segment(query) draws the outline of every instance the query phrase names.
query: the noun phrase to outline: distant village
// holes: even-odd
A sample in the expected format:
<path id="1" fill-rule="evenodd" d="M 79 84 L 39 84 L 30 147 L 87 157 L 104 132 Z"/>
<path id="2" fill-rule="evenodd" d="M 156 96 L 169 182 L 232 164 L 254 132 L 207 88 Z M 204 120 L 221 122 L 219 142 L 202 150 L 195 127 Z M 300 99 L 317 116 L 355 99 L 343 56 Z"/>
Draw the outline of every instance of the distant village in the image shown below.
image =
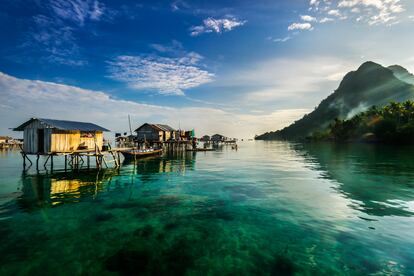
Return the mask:
<path id="1" fill-rule="evenodd" d="M 115 135 L 117 144 L 118 143 L 136 142 L 138 143 L 146 141 L 153 143 L 158 143 L 180 141 L 188 141 L 197 140 L 203 142 L 210 142 L 214 143 L 225 142 L 234 142 L 238 139 L 234 138 L 230 138 L 220 134 L 215 134 L 211 136 L 205 135 L 200 138 L 196 138 L 194 130 L 178 130 L 173 128 L 168 125 L 162 124 L 155 124 L 145 123 L 139 127 L 134 130 L 135 134 L 130 133 L 129 136 L 127 132 L 123 133 L 116 133 Z"/>
<path id="2" fill-rule="evenodd" d="M 23 139 L 17 139 L 7 136 L 0 136 L 0 149 L 14 148 L 19 146 L 23 144 Z"/>

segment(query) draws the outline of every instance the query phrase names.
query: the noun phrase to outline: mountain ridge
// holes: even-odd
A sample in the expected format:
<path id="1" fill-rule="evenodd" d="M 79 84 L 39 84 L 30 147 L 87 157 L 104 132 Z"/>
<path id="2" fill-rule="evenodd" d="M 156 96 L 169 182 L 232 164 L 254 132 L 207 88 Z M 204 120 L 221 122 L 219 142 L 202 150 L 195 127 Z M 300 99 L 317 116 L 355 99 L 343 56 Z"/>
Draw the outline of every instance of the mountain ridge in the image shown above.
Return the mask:
<path id="1" fill-rule="evenodd" d="M 322 100 L 315 110 L 281 130 L 270 132 L 257 136 L 256 140 L 297 139 L 305 138 L 315 132 L 324 131 L 335 118 L 343 119 L 347 119 L 365 110 L 374 105 L 379 106 L 383 106 L 387 104 L 391 101 L 399 101 L 414 100 L 414 85 L 410 83 L 412 77 L 414 82 L 414 76 L 409 71 L 402 67 L 397 65 L 386 67 L 371 61 L 366 61 L 359 68 L 346 74 L 335 91 L 326 98 Z"/>

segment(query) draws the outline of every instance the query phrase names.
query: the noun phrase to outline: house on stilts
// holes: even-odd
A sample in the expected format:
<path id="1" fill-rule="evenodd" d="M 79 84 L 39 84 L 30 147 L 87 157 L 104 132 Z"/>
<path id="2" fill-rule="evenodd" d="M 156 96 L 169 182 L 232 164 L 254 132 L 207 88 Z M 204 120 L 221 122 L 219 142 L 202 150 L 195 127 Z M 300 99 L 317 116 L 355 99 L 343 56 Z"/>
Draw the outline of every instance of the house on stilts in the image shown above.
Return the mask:
<path id="1" fill-rule="evenodd" d="M 102 127 L 92 123 L 58 120 L 38 118 L 33 118 L 13 129 L 16 131 L 24 131 L 24 140 L 23 151 L 29 154 L 65 153 L 80 150 L 93 150 L 95 149 L 102 150 L 103 142 L 103 132 L 107 132 L 108 130 Z"/>
<path id="2" fill-rule="evenodd" d="M 22 153 L 25 167 L 26 158 L 32 164 L 31 160 L 28 157 L 28 155 L 37 155 L 36 167 L 39 168 L 39 156 L 47 156 L 44 166 L 45 168 L 49 158 L 51 162 L 51 167 L 53 170 L 53 156 L 60 155 L 65 156 L 65 170 L 67 163 L 67 157 L 70 156 L 68 164 L 74 167 L 83 166 L 83 157 L 87 157 L 87 165 L 89 168 L 89 157 L 96 157 L 96 166 L 101 168 L 103 163 L 107 166 L 104 154 L 109 152 L 112 156 L 117 167 L 120 162 L 119 155 L 115 156 L 117 152 L 113 150 L 109 150 L 103 148 L 104 142 L 103 132 L 108 132 L 109 130 L 93 123 L 37 118 L 31 118 L 31 119 L 12 130 L 17 131 L 23 131 L 24 142 L 21 153 Z"/>

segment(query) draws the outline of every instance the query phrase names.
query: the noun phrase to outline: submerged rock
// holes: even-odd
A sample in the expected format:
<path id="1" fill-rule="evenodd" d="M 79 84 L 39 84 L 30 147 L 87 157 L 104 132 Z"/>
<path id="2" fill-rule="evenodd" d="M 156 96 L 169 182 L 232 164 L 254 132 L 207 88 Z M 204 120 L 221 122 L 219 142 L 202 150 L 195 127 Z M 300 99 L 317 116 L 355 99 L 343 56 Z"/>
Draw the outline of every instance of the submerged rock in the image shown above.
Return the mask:
<path id="1" fill-rule="evenodd" d="M 104 213 L 99 213 L 95 215 L 95 221 L 99 222 L 106 221 L 110 220 L 110 219 L 114 218 L 114 215 L 112 213 L 106 212 L 102 212 Z"/>
<path id="2" fill-rule="evenodd" d="M 296 272 L 296 267 L 294 263 L 288 258 L 284 256 L 280 255 L 277 255 L 272 265 L 271 275 L 285 276 L 292 275 Z"/>
<path id="3" fill-rule="evenodd" d="M 148 253 L 144 251 L 140 251 L 124 249 L 121 249 L 114 255 L 110 257 L 106 260 L 105 265 L 107 270 L 113 272 L 117 272 L 121 275 L 139 275 L 147 273 L 149 268 L 150 262 L 150 257 Z"/>
<path id="4" fill-rule="evenodd" d="M 134 235 L 136 236 L 143 237 L 147 237 L 151 236 L 154 231 L 154 227 L 150 225 L 146 225 L 145 227 L 139 228 L 134 231 Z"/>

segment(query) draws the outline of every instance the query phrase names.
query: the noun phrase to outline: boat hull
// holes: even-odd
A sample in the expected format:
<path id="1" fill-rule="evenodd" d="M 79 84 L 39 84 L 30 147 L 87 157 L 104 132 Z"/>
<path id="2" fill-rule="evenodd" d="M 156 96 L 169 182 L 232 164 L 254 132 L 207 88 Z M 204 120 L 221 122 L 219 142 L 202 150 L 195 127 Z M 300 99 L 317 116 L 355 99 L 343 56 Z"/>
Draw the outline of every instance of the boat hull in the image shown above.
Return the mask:
<path id="1" fill-rule="evenodd" d="M 160 150 L 146 151 L 138 151 L 134 150 L 128 151 L 120 151 L 126 160 L 135 160 L 141 158 L 157 155 L 158 155 L 162 153 L 162 149 L 158 149 Z"/>

